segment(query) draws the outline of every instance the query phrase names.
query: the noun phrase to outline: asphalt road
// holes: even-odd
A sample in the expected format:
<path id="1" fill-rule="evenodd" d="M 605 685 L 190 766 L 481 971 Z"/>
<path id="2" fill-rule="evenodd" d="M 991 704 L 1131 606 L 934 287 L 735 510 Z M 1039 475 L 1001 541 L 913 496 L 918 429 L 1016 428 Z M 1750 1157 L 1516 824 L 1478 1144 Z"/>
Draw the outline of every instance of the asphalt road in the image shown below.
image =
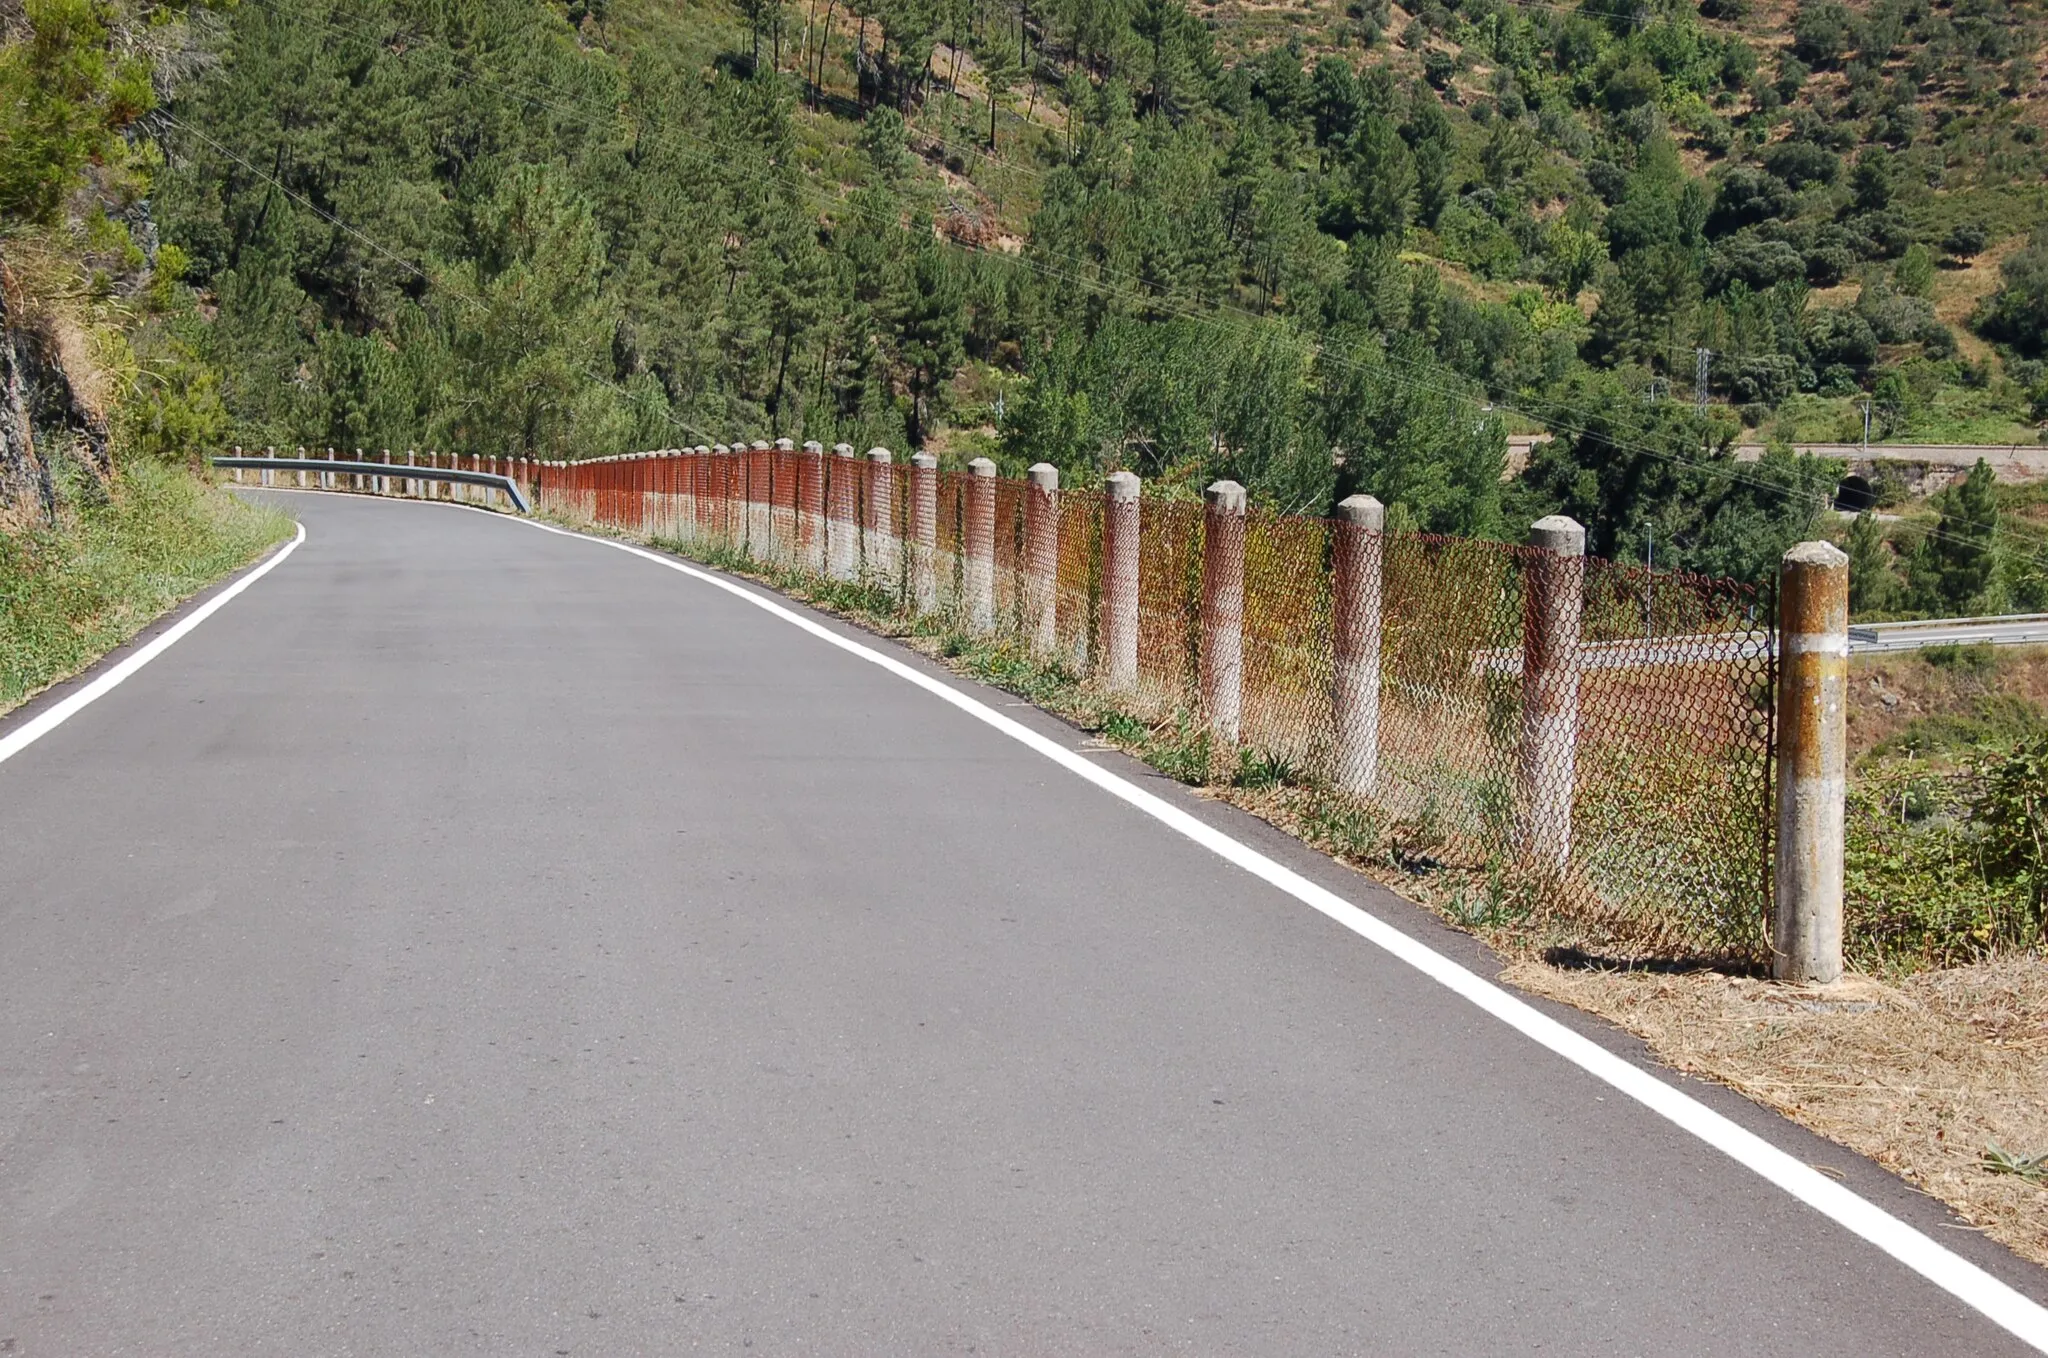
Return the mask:
<path id="1" fill-rule="evenodd" d="M 121 687 L 0 769 L 0 1352 L 41 1355 L 822 1353 L 1987 1354 L 2022 1351 L 1980 1315 L 1753 1174 L 1365 942 L 930 694 L 715 589 L 598 545 L 451 508 L 294 496 L 310 537 L 295 556 Z M 2045 1281 L 1870 1167 L 1716 1091 L 1688 1087 L 2040 1299 Z M 1476 966 L 1484 955 L 1358 879 L 1231 812 L 1164 789 L 1200 815 Z M 1012 713 L 1074 747 L 1083 737 L 1014 706 Z"/>

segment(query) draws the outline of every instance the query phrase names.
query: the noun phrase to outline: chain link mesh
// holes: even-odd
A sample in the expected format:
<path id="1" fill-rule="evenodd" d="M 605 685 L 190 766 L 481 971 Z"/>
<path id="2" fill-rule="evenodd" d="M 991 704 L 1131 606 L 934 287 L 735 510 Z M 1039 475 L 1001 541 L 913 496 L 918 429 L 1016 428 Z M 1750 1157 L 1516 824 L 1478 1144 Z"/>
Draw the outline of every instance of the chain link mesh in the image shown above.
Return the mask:
<path id="1" fill-rule="evenodd" d="M 852 514 L 856 577 L 897 607 L 1034 652 L 1138 723 L 1210 743 L 1208 775 L 1229 778 L 1255 766 L 1266 779 L 1336 788 L 1368 805 L 1418 853 L 1455 868 L 1541 873 L 1559 901 L 1661 949 L 1764 956 L 1769 884 L 1773 652 L 1769 601 L 1754 587 L 1490 542 L 1378 532 L 1349 523 L 1153 498 L 1119 503 L 1092 489 L 1035 492 L 1028 482 L 789 450 L 734 449 L 539 467 L 531 476 L 542 511 L 623 532 L 723 545 L 787 569 L 827 570 L 827 512 Z M 991 520 L 985 542 L 970 517 L 978 504 Z M 1211 536 L 1229 550 L 1204 562 Z M 1057 539 L 1035 543 L 1034 522 Z"/>

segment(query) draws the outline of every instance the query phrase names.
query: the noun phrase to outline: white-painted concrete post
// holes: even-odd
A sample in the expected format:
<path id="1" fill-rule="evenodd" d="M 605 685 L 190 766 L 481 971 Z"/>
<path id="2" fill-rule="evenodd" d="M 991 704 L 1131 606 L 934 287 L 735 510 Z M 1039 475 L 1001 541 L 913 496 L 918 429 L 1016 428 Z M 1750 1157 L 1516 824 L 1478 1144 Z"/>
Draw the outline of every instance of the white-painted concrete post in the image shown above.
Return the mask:
<path id="1" fill-rule="evenodd" d="M 1579 653 L 1583 605 L 1585 529 L 1566 516 L 1550 516 L 1532 524 L 1524 585 L 1523 712 L 1520 767 L 1523 798 L 1522 847 L 1530 862 L 1546 871 L 1562 872 L 1570 862 L 1579 708 Z"/>
<path id="2" fill-rule="evenodd" d="M 991 459 L 977 458 L 970 461 L 967 488 L 963 582 L 966 598 L 966 619 L 971 633 L 987 633 L 994 629 L 994 555 L 996 466 Z"/>
<path id="3" fill-rule="evenodd" d="M 1376 791 L 1379 750 L 1383 613 L 1384 506 L 1371 495 L 1352 495 L 1339 503 L 1333 555 L 1333 706 L 1336 741 L 1336 779 L 1341 789 L 1359 797 Z"/>
<path id="4" fill-rule="evenodd" d="M 1849 557 L 1828 542 L 1798 543 L 1781 562 L 1778 694 L 1777 809 L 1772 975 L 1781 981 L 1827 985 L 1840 979 L 1843 969 L 1843 914 L 1846 800 L 1846 694 L 1848 681 Z"/>
<path id="5" fill-rule="evenodd" d="M 417 498 L 419 491 L 419 483 L 416 479 L 409 476 L 404 480 L 405 494 L 406 498 Z M 408 449 L 406 453 L 406 467 L 415 468 L 417 460 L 416 450 Z"/>
<path id="6" fill-rule="evenodd" d="M 863 568 L 869 583 L 881 586 L 900 601 L 900 552 L 894 515 L 892 453 L 887 449 L 877 447 L 868 451 L 865 460 L 864 492 L 862 508 Z"/>
<path id="7" fill-rule="evenodd" d="M 261 485 L 271 488 L 274 484 L 274 474 L 271 468 L 265 467 L 261 472 Z M 265 449 L 264 455 L 266 459 L 275 459 L 275 449 L 273 445 Z"/>
<path id="8" fill-rule="evenodd" d="M 297 488 L 304 490 L 308 487 L 308 472 L 302 467 L 296 471 L 295 480 Z M 308 454 L 307 449 L 302 446 L 296 449 L 296 460 L 303 462 L 307 459 Z"/>
<path id="9" fill-rule="evenodd" d="M 1139 609 L 1139 562 L 1141 478 L 1131 472 L 1116 472 L 1105 478 L 1102 532 L 1101 622 L 1102 684 L 1111 691 L 1126 691 L 1136 686 L 1138 675 Z"/>
<path id="10" fill-rule="evenodd" d="M 851 581 L 857 578 L 859 571 L 859 539 L 858 520 L 859 486 L 856 479 L 860 472 L 852 445 L 841 443 L 834 446 L 830 467 L 828 535 L 828 570 L 834 580 Z"/>
<path id="11" fill-rule="evenodd" d="M 232 469 L 234 480 L 238 485 L 244 482 L 243 468 L 237 467 Z M 244 455 L 241 445 L 233 446 L 232 453 L 233 458 L 239 459 Z"/>
<path id="12" fill-rule="evenodd" d="M 771 483 L 773 462 L 773 444 L 756 439 L 747 450 L 747 496 L 748 508 L 747 543 L 749 553 L 760 561 L 772 560 L 774 556 L 772 525 Z"/>
<path id="13" fill-rule="evenodd" d="M 1245 551 L 1247 495 L 1244 486 L 1224 479 L 1209 486 L 1205 492 L 1200 661 L 1201 694 L 1213 736 L 1226 748 L 1234 748 L 1241 740 L 1242 724 Z"/>
<path id="14" fill-rule="evenodd" d="M 827 562 L 826 489 L 825 485 L 826 467 L 822 443 L 809 442 L 803 450 L 798 461 L 798 481 L 801 554 L 799 560 L 803 568 L 815 574 L 824 575 Z"/>
<path id="15" fill-rule="evenodd" d="M 936 614 L 939 607 L 937 548 L 937 499 L 938 461 L 935 455 L 920 452 L 912 455 L 909 487 L 910 497 L 906 512 L 911 554 L 910 565 L 910 591 L 913 608 L 921 614 Z"/>
<path id="16" fill-rule="evenodd" d="M 320 474 L 322 489 L 330 491 L 336 489 L 335 474 L 331 470 L 323 470 Z M 336 450 L 330 445 L 326 450 L 326 460 L 331 463 L 336 460 Z"/>
<path id="17" fill-rule="evenodd" d="M 1025 506 L 1025 557 L 1022 628 L 1026 645 L 1041 657 L 1051 657 L 1058 646 L 1059 486 L 1059 469 L 1047 463 L 1037 463 L 1028 470 Z"/>

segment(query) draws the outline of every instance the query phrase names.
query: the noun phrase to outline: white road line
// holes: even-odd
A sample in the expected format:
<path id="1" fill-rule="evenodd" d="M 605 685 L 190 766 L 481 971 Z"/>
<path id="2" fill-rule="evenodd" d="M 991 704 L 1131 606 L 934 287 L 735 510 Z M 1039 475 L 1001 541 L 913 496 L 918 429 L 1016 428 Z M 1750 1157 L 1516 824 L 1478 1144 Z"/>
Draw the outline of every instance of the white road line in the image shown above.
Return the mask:
<path id="1" fill-rule="evenodd" d="M 1329 917 L 1704 1142 L 1918 1273 L 2037 1350 L 2048 1353 L 2048 1309 L 1856 1194 L 1654 1075 L 1628 1062 L 1398 929 L 1141 787 L 1101 767 L 939 679 L 831 629 L 733 580 L 632 545 L 521 519 L 512 522 L 617 549 L 719 588 L 831 644 L 916 685 L 1095 785 L 1240 868 Z"/>
<path id="2" fill-rule="evenodd" d="M 305 527 L 300 523 L 293 540 L 276 553 L 178 621 L 173 626 L 79 690 L 0 738 L 0 764 L 10 759 L 119 686 L 288 558 L 306 539 Z"/>

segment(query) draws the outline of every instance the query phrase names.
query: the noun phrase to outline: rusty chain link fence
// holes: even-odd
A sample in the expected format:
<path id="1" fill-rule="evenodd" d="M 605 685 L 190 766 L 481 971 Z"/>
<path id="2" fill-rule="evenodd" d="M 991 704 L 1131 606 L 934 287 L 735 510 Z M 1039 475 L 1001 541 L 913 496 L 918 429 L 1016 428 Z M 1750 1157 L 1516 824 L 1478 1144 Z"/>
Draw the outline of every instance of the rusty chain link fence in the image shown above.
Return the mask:
<path id="1" fill-rule="evenodd" d="M 1247 508 L 1242 491 L 1223 482 L 1202 504 L 1147 496 L 1127 473 L 1098 488 L 1058 489 L 1048 467 L 1033 481 L 998 478 L 990 464 L 943 472 L 932 461 L 782 442 L 514 468 L 545 513 L 626 534 L 731 552 L 771 566 L 867 586 L 888 608 L 1021 653 L 1059 671 L 1108 710 L 1161 734 L 1212 779 L 1312 787 L 1351 799 L 1396 835 L 1411 863 L 1540 884 L 1548 901 L 1647 949 L 1753 960 L 1768 957 L 1773 663 L 1771 600 L 1751 586 L 1585 558 L 1577 525 L 1545 519 L 1528 546 L 1381 531 L 1376 503 L 1331 521 Z"/>

